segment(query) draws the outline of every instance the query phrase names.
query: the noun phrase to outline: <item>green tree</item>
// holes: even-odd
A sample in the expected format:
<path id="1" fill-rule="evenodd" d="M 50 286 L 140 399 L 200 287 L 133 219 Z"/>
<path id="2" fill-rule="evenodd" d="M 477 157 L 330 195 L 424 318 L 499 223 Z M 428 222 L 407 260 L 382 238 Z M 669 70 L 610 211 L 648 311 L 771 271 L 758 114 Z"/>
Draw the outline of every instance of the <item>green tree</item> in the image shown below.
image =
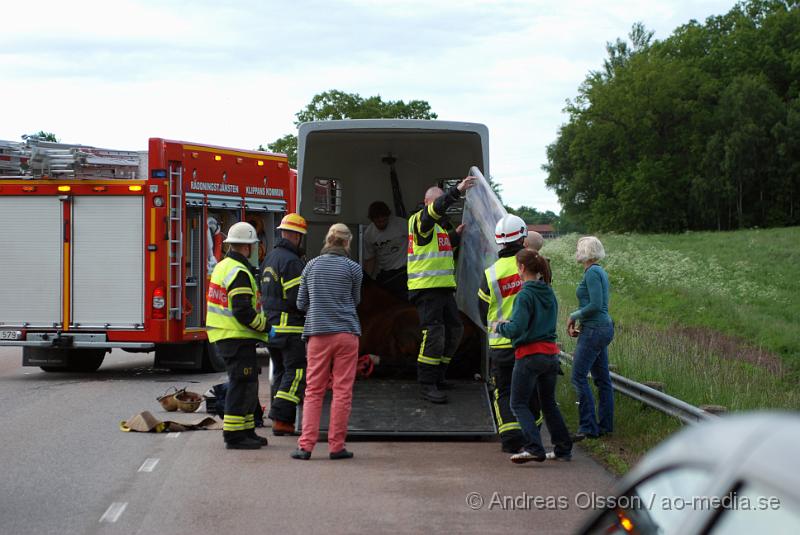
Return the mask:
<path id="1" fill-rule="evenodd" d="M 626 39 L 607 44 L 607 58 L 600 70 L 590 72 L 565 110 L 569 117 L 547 149 L 546 184 L 556 192 L 563 207 L 561 218 L 576 226 L 594 230 L 674 232 L 689 229 L 725 229 L 753 226 L 800 224 L 800 160 L 797 101 L 800 93 L 800 6 L 798 0 L 751 0 L 739 3 L 727 13 L 679 27 L 664 41 L 652 41 L 653 33 L 637 22 Z"/>
<path id="2" fill-rule="evenodd" d="M 258 150 L 264 151 L 265 150 L 278 153 L 283 153 L 287 155 L 289 161 L 290 167 L 295 168 L 297 167 L 297 136 L 293 134 L 288 134 L 267 145 L 267 150 L 261 145 L 259 145 Z"/>
<path id="3" fill-rule="evenodd" d="M 490 187 L 502 205 L 502 186 L 491 176 L 485 176 L 486 179 Z"/>
<path id="4" fill-rule="evenodd" d="M 38 132 L 33 134 L 27 135 L 22 135 L 23 139 L 34 137 L 39 139 L 43 141 L 52 142 L 57 142 L 59 141 L 55 134 L 50 132 L 45 132 L 43 129 Z"/>
<path id="5" fill-rule="evenodd" d="M 428 102 L 421 100 L 412 100 L 406 103 L 402 100 L 392 101 L 385 101 L 378 95 L 365 98 L 355 93 L 347 93 L 337 90 L 330 90 L 314 96 L 309 104 L 302 110 L 296 113 L 295 126 L 305 122 L 328 120 L 384 118 L 419 119 L 435 119 L 439 116 L 432 111 Z M 267 145 L 270 151 L 286 153 L 291 167 L 297 167 L 297 137 L 293 134 L 288 134 Z M 258 150 L 264 150 L 261 145 Z"/>
<path id="6" fill-rule="evenodd" d="M 618 69 L 625 66 L 634 54 L 646 49 L 650 45 L 654 32 L 651 30 L 647 30 L 642 22 L 634 23 L 628 36 L 630 43 L 619 38 L 618 37 L 614 43 L 606 42 L 606 49 L 608 57 L 604 62 L 604 70 L 602 74 L 606 79 L 610 79 L 614 77 Z"/>
<path id="7" fill-rule="evenodd" d="M 770 221 L 788 211 L 791 225 L 800 223 L 800 215 L 797 200 L 800 195 L 800 98 L 794 98 L 788 105 L 788 111 L 785 123 L 777 125 L 774 132 L 778 141 L 778 156 L 781 166 L 788 178 L 781 186 L 780 190 L 776 192 L 778 199 L 778 204 L 770 214 Z"/>
<path id="8" fill-rule="evenodd" d="M 528 224 L 551 224 L 557 228 L 559 221 L 559 216 L 551 211 L 540 212 L 536 208 L 523 205 L 518 208 L 505 207 L 509 213 L 519 216 Z"/>

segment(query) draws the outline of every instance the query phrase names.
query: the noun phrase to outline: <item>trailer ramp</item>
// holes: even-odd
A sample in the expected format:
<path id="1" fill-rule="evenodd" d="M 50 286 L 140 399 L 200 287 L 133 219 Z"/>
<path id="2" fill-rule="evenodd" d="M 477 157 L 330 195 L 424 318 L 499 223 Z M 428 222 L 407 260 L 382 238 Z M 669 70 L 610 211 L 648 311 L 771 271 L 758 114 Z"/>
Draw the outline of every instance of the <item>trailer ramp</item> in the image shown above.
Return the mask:
<path id="1" fill-rule="evenodd" d="M 455 388 L 447 391 L 448 403 L 439 405 L 420 399 L 419 384 L 414 381 L 368 379 L 355 381 L 352 411 L 348 428 L 348 436 L 468 436 L 473 437 L 494 435 L 496 430 L 486 385 L 483 381 L 453 381 Z M 321 424 L 321 430 L 327 430 L 331 393 L 326 395 Z"/>

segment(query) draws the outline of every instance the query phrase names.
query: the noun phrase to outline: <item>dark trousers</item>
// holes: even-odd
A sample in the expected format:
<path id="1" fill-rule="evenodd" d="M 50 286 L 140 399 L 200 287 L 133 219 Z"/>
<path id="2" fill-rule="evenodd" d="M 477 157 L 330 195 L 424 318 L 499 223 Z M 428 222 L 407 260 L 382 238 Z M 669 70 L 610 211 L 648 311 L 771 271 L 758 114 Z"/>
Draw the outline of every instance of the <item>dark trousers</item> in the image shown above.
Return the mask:
<path id="1" fill-rule="evenodd" d="M 555 392 L 559 366 L 558 356 L 536 354 L 524 357 L 516 361 L 513 372 L 510 405 L 520 424 L 525 438 L 525 450 L 538 457 L 543 457 L 545 453 L 539 430 L 529 406 L 530 398 L 538 391 L 545 423 L 550 433 L 555 455 L 560 457 L 571 455 L 572 443 L 567 429 L 555 399 Z"/>
<path id="2" fill-rule="evenodd" d="M 512 377 L 515 360 L 514 350 L 510 348 L 490 349 L 490 366 L 493 407 L 503 450 L 508 451 L 518 451 L 525 445 L 525 441 L 520 424 L 511 409 L 510 404 Z M 529 409 L 536 419 L 536 423 L 539 427 L 542 421 L 538 391 L 534 391 L 530 398 Z"/>
<path id="3" fill-rule="evenodd" d="M 273 383 L 273 397 L 268 418 L 290 423 L 294 423 L 296 419 L 296 407 L 303 400 L 306 384 L 306 347 L 299 334 L 285 337 L 285 343 L 280 347 L 270 346 L 270 353 L 272 358 L 276 358 L 281 361 L 282 371 L 279 381 Z"/>
<path id="4" fill-rule="evenodd" d="M 285 370 L 283 362 L 283 357 L 280 349 L 276 349 L 272 347 L 269 347 L 270 360 L 272 365 L 271 386 L 270 393 L 271 391 L 271 406 L 274 401 L 274 397 L 280 386 Z"/>
<path id="5" fill-rule="evenodd" d="M 398 268 L 400 269 L 385 271 L 381 271 L 376 278 L 376 283 L 396 297 L 406 302 L 408 298 L 408 280 L 406 268 Z"/>
<path id="6" fill-rule="evenodd" d="M 418 381 L 423 384 L 433 384 L 443 381 L 447 369 L 458 347 L 464 330 L 452 290 L 434 289 L 419 291 L 414 297 L 414 303 L 417 308 L 422 332 L 422 341 L 417 361 Z"/>
<path id="7" fill-rule="evenodd" d="M 236 442 L 254 433 L 255 423 L 254 414 L 259 403 L 258 396 L 258 371 L 256 349 L 256 341 L 247 339 L 231 339 L 218 341 L 215 345 L 215 351 L 224 359 L 228 376 L 228 387 L 225 399 L 225 411 L 223 421 L 223 437 L 226 442 Z"/>

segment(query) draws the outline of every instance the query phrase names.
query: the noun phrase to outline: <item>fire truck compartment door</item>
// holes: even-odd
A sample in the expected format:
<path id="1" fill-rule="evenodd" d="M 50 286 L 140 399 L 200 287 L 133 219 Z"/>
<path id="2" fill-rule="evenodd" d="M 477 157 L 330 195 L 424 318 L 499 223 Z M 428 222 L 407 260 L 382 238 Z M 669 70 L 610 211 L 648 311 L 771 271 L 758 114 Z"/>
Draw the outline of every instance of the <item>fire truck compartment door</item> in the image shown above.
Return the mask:
<path id="1" fill-rule="evenodd" d="M 50 196 L 6 196 L 0 198 L 0 212 L 3 227 L 0 233 L 0 249 L 3 253 L 2 280 L 0 284 L 0 326 L 22 326 L 25 322 L 31 327 L 51 327 L 62 321 L 63 237 L 63 207 L 58 198 Z"/>
<path id="2" fill-rule="evenodd" d="M 261 210 L 271 212 L 286 212 L 286 202 L 278 199 L 270 200 L 259 200 L 247 199 L 245 202 L 245 208 L 248 210 Z"/>
<path id="3" fill-rule="evenodd" d="M 72 299 L 72 325 L 78 328 L 121 328 L 142 327 L 144 320 L 144 199 L 140 196 L 86 196 L 74 198 L 72 217 L 73 242 Z"/>

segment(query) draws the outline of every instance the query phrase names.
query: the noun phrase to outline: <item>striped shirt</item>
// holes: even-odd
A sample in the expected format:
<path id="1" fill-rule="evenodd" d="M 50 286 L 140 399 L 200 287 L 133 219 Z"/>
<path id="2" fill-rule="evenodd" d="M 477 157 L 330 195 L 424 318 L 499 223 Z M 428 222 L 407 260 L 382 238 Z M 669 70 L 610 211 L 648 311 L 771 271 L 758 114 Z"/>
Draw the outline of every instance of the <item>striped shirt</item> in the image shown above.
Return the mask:
<path id="1" fill-rule="evenodd" d="M 302 273 L 297 302 L 297 309 L 307 312 L 303 332 L 304 339 L 314 335 L 342 333 L 362 334 L 356 308 L 361 299 L 362 269 L 357 263 L 342 255 L 329 253 L 317 257 L 308 262 Z"/>

